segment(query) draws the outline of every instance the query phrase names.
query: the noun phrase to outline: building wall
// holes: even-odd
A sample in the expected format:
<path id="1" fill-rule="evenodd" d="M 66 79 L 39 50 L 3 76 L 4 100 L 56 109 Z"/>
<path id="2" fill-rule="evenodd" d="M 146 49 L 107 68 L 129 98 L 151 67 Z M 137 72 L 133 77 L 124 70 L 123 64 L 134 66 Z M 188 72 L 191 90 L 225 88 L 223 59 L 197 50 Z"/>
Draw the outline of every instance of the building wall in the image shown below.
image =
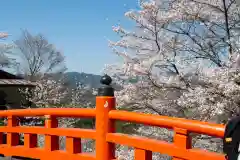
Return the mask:
<path id="1" fill-rule="evenodd" d="M 20 87 L 10 86 L 3 86 L 5 87 L 0 87 L 0 91 L 1 91 L 5 92 L 6 96 L 5 100 L 6 100 L 9 107 L 11 107 L 8 109 L 18 109 L 22 108 L 21 105 L 22 107 L 22 103 L 26 102 L 26 100 L 22 94 L 20 93 L 19 88 Z"/>

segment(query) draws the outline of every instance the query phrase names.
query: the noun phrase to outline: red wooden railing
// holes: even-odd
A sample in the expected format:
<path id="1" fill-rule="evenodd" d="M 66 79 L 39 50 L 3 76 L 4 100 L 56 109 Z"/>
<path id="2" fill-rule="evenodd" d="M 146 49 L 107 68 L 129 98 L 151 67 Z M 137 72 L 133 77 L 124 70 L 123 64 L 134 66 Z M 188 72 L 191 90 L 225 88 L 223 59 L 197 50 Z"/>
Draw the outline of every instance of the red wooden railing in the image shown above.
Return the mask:
<path id="1" fill-rule="evenodd" d="M 4 132 L 7 133 L 7 144 L 2 144 L 2 137 L 0 140 L 0 154 L 4 154 L 6 156 L 17 156 L 33 158 L 44 160 L 56 159 L 59 160 L 112 160 L 117 159 L 114 154 L 115 152 L 115 144 L 120 144 L 135 147 L 135 160 L 152 160 L 152 152 L 158 152 L 172 156 L 174 160 L 201 160 L 205 159 L 218 160 L 224 160 L 224 155 L 199 149 L 191 148 L 191 138 L 188 134 L 192 132 L 195 133 L 204 134 L 216 137 L 223 137 L 224 131 L 224 126 L 216 124 L 209 123 L 191 120 L 154 115 L 115 110 L 115 100 L 114 96 L 96 96 L 96 109 L 80 109 L 68 108 L 54 109 L 50 108 L 46 109 L 31 109 L 0 111 L 0 117 L 7 117 L 7 126 L 0 127 L 1 137 Z M 132 122 L 161 127 L 169 128 L 174 130 L 174 142 L 172 143 L 140 137 L 122 134 L 114 132 L 114 122 L 117 120 Z M 58 128 L 57 117 L 73 117 L 80 118 L 84 117 L 95 118 L 96 122 L 96 130 L 73 128 Z M 18 117 L 23 117 L 26 116 L 45 116 L 45 127 L 23 126 L 19 126 Z M 92 154 L 82 153 L 81 148 L 81 138 L 94 139 L 96 142 L 96 155 Z M 59 150 L 59 136 L 66 136 L 66 151 Z M 45 135 L 45 141 L 44 148 L 37 147 L 37 134 Z M 18 145 L 19 139 L 19 133 L 24 133 L 24 145 Z"/>

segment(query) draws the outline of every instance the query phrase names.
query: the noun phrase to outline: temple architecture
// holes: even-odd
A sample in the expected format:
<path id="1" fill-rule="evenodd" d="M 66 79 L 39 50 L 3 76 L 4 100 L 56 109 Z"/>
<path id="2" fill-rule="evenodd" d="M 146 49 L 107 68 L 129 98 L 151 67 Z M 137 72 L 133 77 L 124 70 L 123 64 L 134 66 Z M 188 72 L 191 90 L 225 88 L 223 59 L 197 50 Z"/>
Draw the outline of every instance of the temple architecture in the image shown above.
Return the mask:
<path id="1" fill-rule="evenodd" d="M 21 77 L 10 73 L 3 70 L 0 70 L 0 110 L 11 109 L 19 109 L 24 108 L 21 106 L 28 106 L 29 104 L 29 103 L 26 99 L 26 98 L 20 91 L 20 89 L 29 88 L 31 88 L 35 86 L 32 82 L 25 80 Z"/>

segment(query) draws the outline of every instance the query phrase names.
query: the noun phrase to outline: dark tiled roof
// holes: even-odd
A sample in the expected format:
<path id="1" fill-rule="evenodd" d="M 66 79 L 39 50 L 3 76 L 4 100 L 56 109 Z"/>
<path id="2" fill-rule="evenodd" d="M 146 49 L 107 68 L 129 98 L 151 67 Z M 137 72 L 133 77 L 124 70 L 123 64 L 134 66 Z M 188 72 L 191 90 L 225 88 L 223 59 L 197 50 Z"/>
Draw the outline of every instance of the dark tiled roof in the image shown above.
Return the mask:
<path id="1" fill-rule="evenodd" d="M 14 85 L 13 86 L 15 85 L 20 86 L 35 86 L 35 83 L 25 80 L 21 79 L 0 79 L 0 86 L 7 86 L 12 85 L 10 86 Z"/>
<path id="2" fill-rule="evenodd" d="M 15 75 L 0 69 L 0 79 L 24 79 L 22 77 L 18 76 Z"/>

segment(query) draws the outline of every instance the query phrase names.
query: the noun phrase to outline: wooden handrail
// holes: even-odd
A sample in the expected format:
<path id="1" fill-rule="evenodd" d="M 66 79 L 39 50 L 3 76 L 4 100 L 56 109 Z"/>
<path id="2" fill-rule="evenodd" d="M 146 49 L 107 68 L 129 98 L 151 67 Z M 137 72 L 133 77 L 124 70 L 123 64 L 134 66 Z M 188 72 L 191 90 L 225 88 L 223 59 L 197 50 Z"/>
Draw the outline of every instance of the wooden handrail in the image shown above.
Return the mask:
<path id="1" fill-rule="evenodd" d="M 61 160 L 112 160 L 116 159 L 115 154 L 115 143 L 130 146 L 135 148 L 134 156 L 135 160 L 152 160 L 152 152 L 159 152 L 173 157 L 173 160 L 201 160 L 205 159 L 218 160 L 224 160 L 224 156 L 223 154 L 192 148 L 190 132 L 208 135 L 216 137 L 223 137 L 225 125 L 222 125 L 185 119 L 131 112 L 115 110 L 115 98 L 110 91 L 114 91 L 109 87 L 107 87 L 108 91 L 101 90 L 101 95 L 96 97 L 96 109 L 53 108 L 39 109 L 30 109 L 16 110 L 0 111 L 0 117 L 4 117 L 7 118 L 7 126 L 0 127 L 0 154 L 3 154 L 7 156 L 19 156 L 47 160 L 56 159 Z M 160 127 L 169 128 L 174 131 L 173 143 L 136 136 L 117 133 L 115 131 L 114 122 L 117 120 L 138 123 Z M 95 130 L 90 129 L 70 128 L 58 128 L 58 117 L 73 117 L 78 118 L 80 117 L 95 118 L 96 124 Z M 41 127 L 31 126 L 19 126 L 18 117 L 30 117 L 34 117 L 45 116 L 45 126 Z M 82 153 L 81 144 L 81 138 L 88 138 L 96 141 L 96 155 L 92 154 Z M 37 145 L 37 135 L 41 134 L 45 136 L 45 141 L 44 148 L 39 148 Z M 59 136 L 66 136 L 66 142 L 65 151 L 59 150 Z M 24 134 L 24 145 L 18 145 L 20 132 Z M 7 144 L 3 144 L 3 140 L 2 137 L 4 132 L 7 133 Z"/>

